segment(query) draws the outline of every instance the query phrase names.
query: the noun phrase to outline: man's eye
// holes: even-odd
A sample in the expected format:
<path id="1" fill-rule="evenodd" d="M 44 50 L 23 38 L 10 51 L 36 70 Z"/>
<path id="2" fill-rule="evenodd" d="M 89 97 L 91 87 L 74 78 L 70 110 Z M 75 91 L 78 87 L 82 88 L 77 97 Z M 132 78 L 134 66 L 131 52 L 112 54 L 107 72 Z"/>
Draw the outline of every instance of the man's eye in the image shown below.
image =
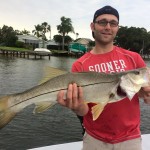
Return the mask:
<path id="1" fill-rule="evenodd" d="M 110 22 L 111 25 L 116 26 L 118 25 L 118 22 Z"/>
<path id="2" fill-rule="evenodd" d="M 102 25 L 106 25 L 108 23 L 105 21 L 99 21 L 98 24 Z"/>

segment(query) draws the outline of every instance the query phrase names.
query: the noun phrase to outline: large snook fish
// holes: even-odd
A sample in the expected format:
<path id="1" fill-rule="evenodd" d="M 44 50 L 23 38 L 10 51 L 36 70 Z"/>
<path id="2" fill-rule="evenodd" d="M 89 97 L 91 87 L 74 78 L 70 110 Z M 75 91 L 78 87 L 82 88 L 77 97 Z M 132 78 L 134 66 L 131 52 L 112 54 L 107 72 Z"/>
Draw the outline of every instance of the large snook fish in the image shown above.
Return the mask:
<path id="1" fill-rule="evenodd" d="M 126 97 L 127 97 L 131 100 L 134 95 L 139 91 L 141 87 L 146 85 L 148 83 L 147 74 L 147 68 L 143 68 L 139 69 L 125 72 L 109 74 L 92 72 L 72 73 L 66 73 L 55 77 L 41 84 L 21 93 L 13 94 L 1 97 L 0 100 L 0 128 L 4 127 L 7 124 L 14 118 L 17 113 L 27 106 L 34 103 L 36 106 L 33 112 L 41 112 L 47 109 L 57 103 L 56 99 L 57 95 L 60 90 L 67 90 L 68 84 L 72 83 L 76 83 L 83 88 L 84 95 L 84 99 L 87 102 L 92 102 L 98 104 L 92 107 L 93 120 L 96 120 L 101 113 L 107 103 L 115 102 L 121 100 Z"/>

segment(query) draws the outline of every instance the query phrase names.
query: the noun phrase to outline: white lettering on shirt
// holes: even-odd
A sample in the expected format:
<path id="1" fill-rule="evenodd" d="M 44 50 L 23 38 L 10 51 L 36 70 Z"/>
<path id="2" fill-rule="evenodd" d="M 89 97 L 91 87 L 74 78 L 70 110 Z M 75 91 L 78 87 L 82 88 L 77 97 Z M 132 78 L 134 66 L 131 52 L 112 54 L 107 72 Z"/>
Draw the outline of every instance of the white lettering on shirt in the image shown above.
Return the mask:
<path id="1" fill-rule="evenodd" d="M 126 69 L 127 67 L 124 60 L 120 59 L 122 60 L 116 60 L 104 63 L 96 64 L 92 66 L 89 66 L 89 71 L 102 72 L 108 73 L 119 72 L 125 71 L 125 67 Z"/>

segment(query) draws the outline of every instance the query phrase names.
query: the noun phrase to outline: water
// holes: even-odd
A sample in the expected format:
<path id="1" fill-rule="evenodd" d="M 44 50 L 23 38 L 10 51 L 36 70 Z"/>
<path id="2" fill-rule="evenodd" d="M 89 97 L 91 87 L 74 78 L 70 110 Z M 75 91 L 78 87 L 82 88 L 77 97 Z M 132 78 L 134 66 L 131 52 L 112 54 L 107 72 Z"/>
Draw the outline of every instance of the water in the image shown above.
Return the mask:
<path id="1" fill-rule="evenodd" d="M 33 104 L 22 111 L 4 128 L 0 132 L 0 149 L 13 150 L 23 150 L 37 147 L 63 143 L 69 142 L 78 141 L 82 139 L 82 130 L 79 121 L 74 113 L 68 109 L 61 106 L 57 105 L 45 112 L 37 115 L 33 115 L 32 112 L 34 108 Z M 43 71 L 45 67 L 49 66 L 62 69 L 69 71 L 73 62 L 75 61 L 75 58 L 59 57 L 51 57 L 51 60 L 45 59 L 41 60 L 14 58 L 8 58 L 0 55 L 0 96 L 4 95 L 23 91 L 32 87 L 38 84 L 41 79 L 43 75 Z M 143 134 L 150 133 L 150 106 L 146 105 L 141 100 L 141 130 Z"/>

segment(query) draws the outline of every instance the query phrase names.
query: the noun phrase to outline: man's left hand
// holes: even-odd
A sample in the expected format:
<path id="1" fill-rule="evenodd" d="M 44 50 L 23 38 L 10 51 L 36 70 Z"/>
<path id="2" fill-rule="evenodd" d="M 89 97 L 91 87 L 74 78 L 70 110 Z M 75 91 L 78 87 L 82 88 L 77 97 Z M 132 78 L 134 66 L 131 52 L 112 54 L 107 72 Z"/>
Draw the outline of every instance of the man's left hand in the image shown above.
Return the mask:
<path id="1" fill-rule="evenodd" d="M 150 104 L 150 86 L 146 86 L 148 87 L 142 87 L 140 91 L 139 92 L 139 97 L 143 98 L 145 103 L 148 104 Z"/>

